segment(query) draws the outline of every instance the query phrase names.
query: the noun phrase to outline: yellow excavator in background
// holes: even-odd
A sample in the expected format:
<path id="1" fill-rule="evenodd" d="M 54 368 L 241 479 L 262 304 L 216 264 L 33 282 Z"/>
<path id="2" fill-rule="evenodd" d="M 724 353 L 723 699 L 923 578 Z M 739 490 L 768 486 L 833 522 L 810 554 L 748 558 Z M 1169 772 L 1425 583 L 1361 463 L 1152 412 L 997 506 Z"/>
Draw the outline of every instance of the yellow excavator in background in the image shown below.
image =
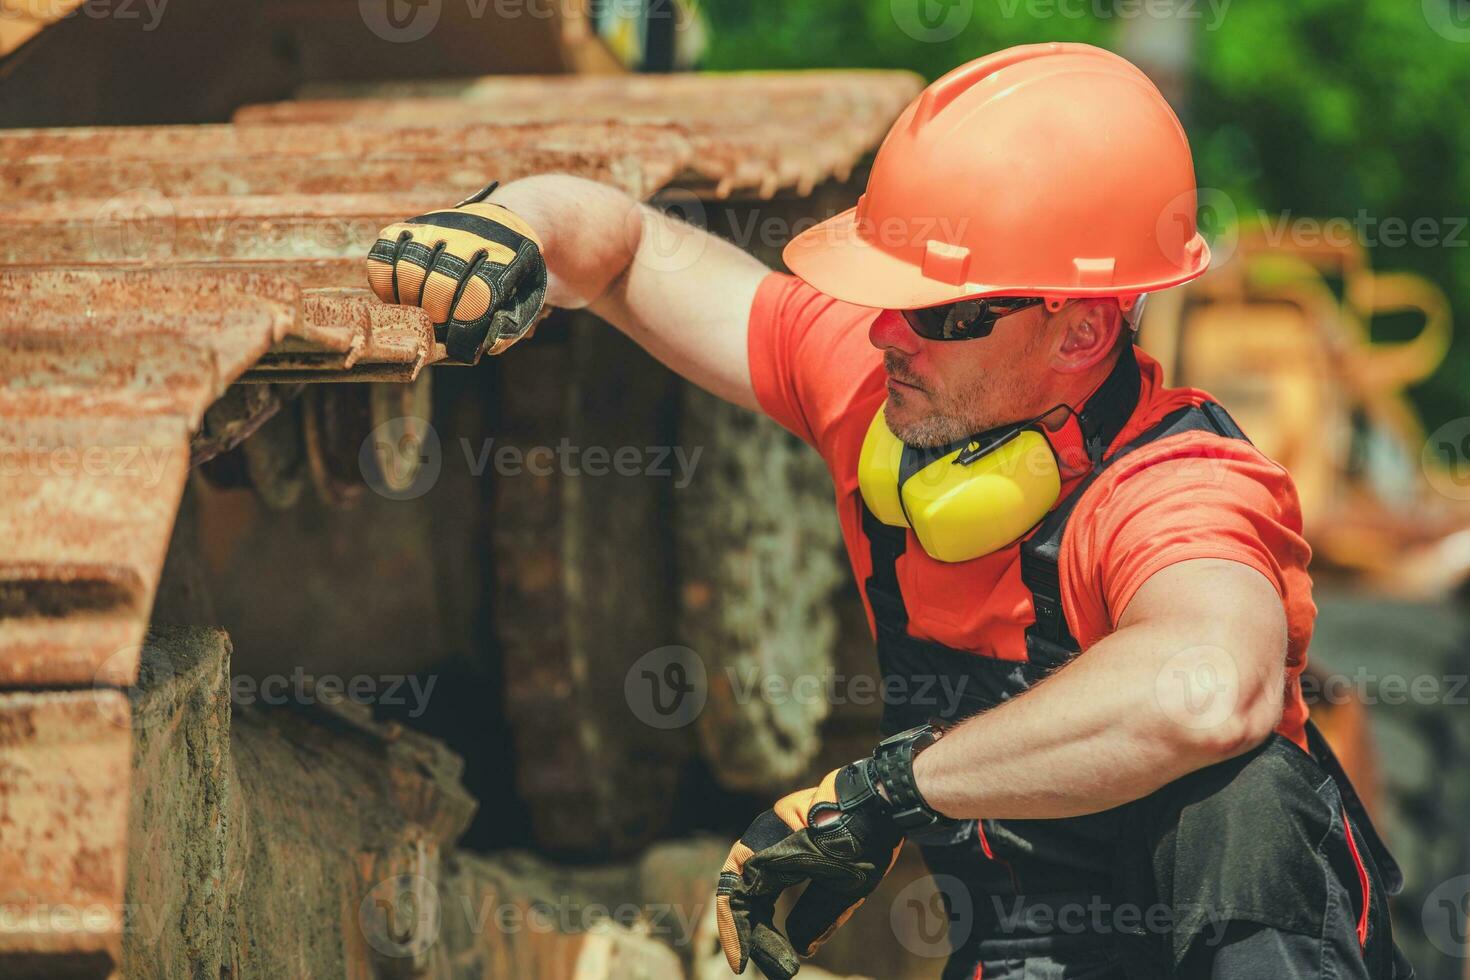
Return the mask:
<path id="1" fill-rule="evenodd" d="M 1274 241 L 1269 228 L 1243 225 L 1222 244 L 1235 250 L 1210 273 L 1187 286 L 1155 296 L 1143 321 L 1140 344 L 1163 364 L 1170 384 L 1205 388 L 1223 403 L 1261 450 L 1291 471 L 1299 493 L 1315 574 L 1345 579 L 1374 591 L 1403 598 L 1435 598 L 1446 594 L 1470 577 L 1470 483 L 1441 460 L 1438 446 L 1427 445 L 1424 427 L 1404 392 L 1431 375 L 1445 358 L 1452 332 L 1449 302 L 1435 285 L 1414 273 L 1374 272 L 1359 244 L 1299 244 Z M 1369 330 L 1375 319 L 1408 315 L 1423 319 L 1418 335 L 1404 342 L 1374 343 Z"/>
<path id="2" fill-rule="evenodd" d="M 1438 437 L 1431 445 L 1405 390 L 1429 377 L 1444 360 L 1452 334 L 1449 301 L 1434 284 L 1415 274 L 1373 272 L 1360 244 L 1286 243 L 1266 225 L 1240 226 L 1216 245 L 1224 259 L 1203 278 L 1152 298 L 1141 328 L 1140 345 L 1160 361 L 1170 384 L 1200 387 L 1219 399 L 1262 451 L 1291 471 L 1301 501 L 1305 533 L 1314 550 L 1312 572 L 1319 586 L 1329 582 L 1397 599 L 1419 600 L 1444 598 L 1470 578 L 1470 482 L 1453 469 L 1470 446 L 1470 419 L 1440 428 L 1454 444 L 1448 465 L 1442 460 Z M 1357 696 L 1315 701 L 1312 713 L 1371 810 L 1383 804 L 1367 707 Z M 1412 340 L 1374 343 L 1370 330 L 1376 318 L 1418 317 L 1423 324 Z M 1305 680 L 1325 681 L 1329 669 L 1314 661 Z"/>

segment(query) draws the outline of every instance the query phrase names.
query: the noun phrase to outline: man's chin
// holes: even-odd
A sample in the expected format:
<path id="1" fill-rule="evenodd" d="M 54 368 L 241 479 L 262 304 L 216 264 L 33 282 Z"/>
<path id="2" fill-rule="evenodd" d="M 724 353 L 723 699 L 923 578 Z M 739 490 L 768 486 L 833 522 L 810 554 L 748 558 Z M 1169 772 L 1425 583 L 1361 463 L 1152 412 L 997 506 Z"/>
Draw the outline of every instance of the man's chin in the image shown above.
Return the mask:
<path id="1" fill-rule="evenodd" d="M 949 433 L 952 426 L 946 419 L 929 416 L 921 416 L 907 412 L 891 413 L 885 409 L 885 422 L 890 432 L 904 444 L 918 448 L 928 448 L 943 445 L 953 440 Z"/>

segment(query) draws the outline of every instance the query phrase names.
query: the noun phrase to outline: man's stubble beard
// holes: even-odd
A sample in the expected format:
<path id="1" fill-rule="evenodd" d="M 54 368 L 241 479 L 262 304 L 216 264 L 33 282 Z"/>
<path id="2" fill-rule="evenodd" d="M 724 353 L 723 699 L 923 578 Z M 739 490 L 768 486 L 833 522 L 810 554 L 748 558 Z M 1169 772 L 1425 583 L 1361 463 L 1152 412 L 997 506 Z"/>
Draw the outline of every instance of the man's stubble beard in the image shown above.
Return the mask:
<path id="1" fill-rule="evenodd" d="M 932 448 L 955 442 L 1003 423 L 989 421 L 989 413 L 980 413 L 975 410 L 983 401 L 984 384 L 974 383 L 961 392 L 939 396 L 926 389 L 924 393 L 937 407 L 912 422 L 898 423 L 891 416 L 885 416 L 889 429 L 902 442 L 918 448 Z M 903 407 L 906 399 L 914 396 L 899 394 L 890 397 L 898 407 Z"/>
<path id="2" fill-rule="evenodd" d="M 971 380 L 958 391 L 937 393 L 926 387 L 922 394 L 936 407 L 914 421 L 898 423 L 886 412 L 885 418 L 891 433 L 906 444 L 918 448 L 934 448 L 1026 418 L 1025 405 L 1029 393 L 1013 379 L 988 378 Z M 907 376 L 902 364 L 889 362 L 889 373 L 902 380 Z M 905 400 L 921 396 L 901 393 L 890 397 L 897 407 L 906 407 Z M 1008 390 L 997 399 L 997 381 Z"/>

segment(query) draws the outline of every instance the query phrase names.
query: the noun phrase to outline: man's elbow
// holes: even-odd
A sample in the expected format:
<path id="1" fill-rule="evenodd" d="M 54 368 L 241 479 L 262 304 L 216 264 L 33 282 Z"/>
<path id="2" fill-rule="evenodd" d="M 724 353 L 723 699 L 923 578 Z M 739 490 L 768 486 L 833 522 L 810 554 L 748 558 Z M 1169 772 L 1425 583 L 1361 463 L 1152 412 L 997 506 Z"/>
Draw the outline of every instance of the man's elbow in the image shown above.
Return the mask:
<path id="1" fill-rule="evenodd" d="M 1160 736 L 1195 768 L 1232 758 L 1255 748 L 1268 739 L 1280 721 L 1283 705 L 1281 678 L 1268 676 L 1273 673 L 1234 669 L 1238 662 L 1220 647 L 1204 647 L 1190 652 L 1199 662 L 1191 662 L 1184 671 L 1170 672 L 1173 683 L 1160 683 L 1156 691 L 1161 729 Z"/>
<path id="2" fill-rule="evenodd" d="M 1220 723 L 1195 733 L 1190 746 L 1191 754 L 1207 765 L 1228 760 L 1256 748 L 1270 737 L 1279 721 L 1281 712 L 1279 701 L 1273 711 L 1268 703 L 1270 699 L 1261 697 L 1253 707 L 1237 710 Z"/>

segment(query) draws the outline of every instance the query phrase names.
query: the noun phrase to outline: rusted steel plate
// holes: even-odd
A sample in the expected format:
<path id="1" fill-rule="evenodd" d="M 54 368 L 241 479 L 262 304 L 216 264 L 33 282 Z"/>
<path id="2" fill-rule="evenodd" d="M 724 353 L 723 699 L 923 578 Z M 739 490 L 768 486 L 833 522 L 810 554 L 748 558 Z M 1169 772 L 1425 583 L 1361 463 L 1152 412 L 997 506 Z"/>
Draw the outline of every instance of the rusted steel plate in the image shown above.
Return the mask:
<path id="1" fill-rule="evenodd" d="M 295 380 L 298 373 L 308 380 L 412 380 L 424 366 L 445 359 L 444 345 L 435 343 L 432 324 L 422 309 L 385 305 L 366 289 L 311 289 L 304 292 L 302 314 L 292 335 L 274 346 L 241 381 L 270 381 Z"/>
<path id="2" fill-rule="evenodd" d="M 53 975 L 104 977 L 120 965 L 125 908 L 124 903 L 130 771 L 129 703 L 122 692 L 110 690 L 59 692 L 0 692 L 0 855 L 0 907 L 7 911 L 0 933 L 0 976 L 27 975 L 41 956 Z"/>
<path id="3" fill-rule="evenodd" d="M 130 198 L 82 199 L 18 206 L 0 215 L 0 265 L 127 263 L 166 265 L 223 261 L 295 262 L 330 258 L 363 258 L 383 225 L 448 204 L 442 191 L 389 194 L 286 195 L 230 197 L 216 196 L 171 198 L 150 194 L 135 203 Z"/>
<path id="4" fill-rule="evenodd" d="M 630 121 L 674 121 L 689 132 L 694 151 L 687 182 L 718 197 L 747 192 L 768 197 L 786 187 L 804 194 L 824 178 L 845 178 L 852 167 L 879 142 L 893 120 L 921 89 L 922 80 L 912 73 L 893 71 L 813 71 L 723 74 L 530 77 L 493 76 L 471 79 L 377 83 L 311 88 L 298 101 L 243 107 L 234 118 L 242 125 L 323 123 L 385 126 L 428 123 L 461 124 L 476 121 L 620 119 Z"/>
<path id="5" fill-rule="evenodd" d="M 58 269 L 27 272 L 0 269 L 0 501 L 0 672 L 0 687 L 132 682 L 137 654 L 189 463 L 189 435 L 224 388 L 296 327 L 301 296 L 286 279 L 249 273 L 170 270 Z"/>
<path id="6" fill-rule="evenodd" d="M 0 187 L 12 201 L 43 202 L 77 198 L 98 199 L 151 192 L 164 196 L 372 193 L 440 188 L 447 194 L 475 191 L 493 179 L 506 180 L 541 172 L 569 172 L 615 185 L 644 198 L 670 181 L 689 161 L 693 150 L 680 129 L 670 124 L 593 121 L 500 124 L 493 121 L 433 126 L 366 127 L 355 125 L 89 127 L 0 132 Z M 86 167 L 87 160 L 105 161 L 105 166 Z"/>
<path id="7" fill-rule="evenodd" d="M 85 412 L 89 395 L 108 400 L 117 390 L 108 380 L 126 374 L 135 397 L 165 397 L 188 386 L 170 359 L 188 363 L 190 349 L 207 355 L 216 377 L 210 379 L 208 400 L 296 327 L 299 289 L 286 278 L 253 273 L 163 269 L 135 270 L 58 268 L 21 271 L 0 269 L 0 391 L 0 413 L 38 414 L 29 399 L 56 399 L 71 390 L 79 400 L 57 415 L 66 418 Z M 59 387 L 29 380 L 18 369 L 23 363 L 72 375 L 75 385 Z M 195 427 L 208 401 L 176 402 L 170 409 Z M 145 353 L 161 354 L 159 362 L 139 356 Z"/>

